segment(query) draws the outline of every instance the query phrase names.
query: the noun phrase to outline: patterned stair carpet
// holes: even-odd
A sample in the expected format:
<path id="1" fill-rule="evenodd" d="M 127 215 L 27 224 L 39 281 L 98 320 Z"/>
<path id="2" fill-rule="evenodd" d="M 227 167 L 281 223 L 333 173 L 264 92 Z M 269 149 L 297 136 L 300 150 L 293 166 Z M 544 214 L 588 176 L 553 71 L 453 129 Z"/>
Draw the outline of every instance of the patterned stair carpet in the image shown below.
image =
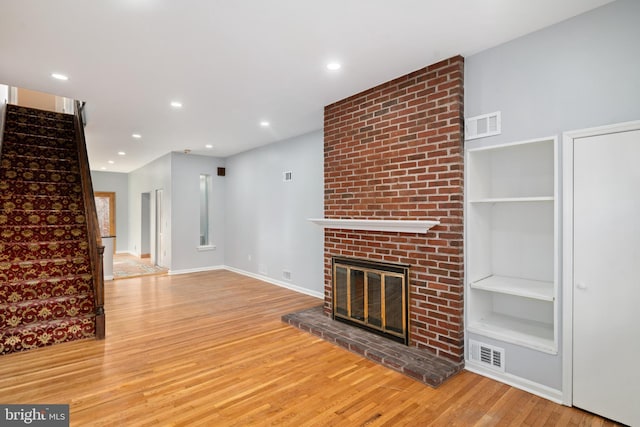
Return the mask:
<path id="1" fill-rule="evenodd" d="M 95 334 L 93 286 L 89 257 L 86 220 L 81 190 L 73 116 L 8 105 L 0 158 L 0 354 L 15 352 L 62 342 L 91 337 Z"/>

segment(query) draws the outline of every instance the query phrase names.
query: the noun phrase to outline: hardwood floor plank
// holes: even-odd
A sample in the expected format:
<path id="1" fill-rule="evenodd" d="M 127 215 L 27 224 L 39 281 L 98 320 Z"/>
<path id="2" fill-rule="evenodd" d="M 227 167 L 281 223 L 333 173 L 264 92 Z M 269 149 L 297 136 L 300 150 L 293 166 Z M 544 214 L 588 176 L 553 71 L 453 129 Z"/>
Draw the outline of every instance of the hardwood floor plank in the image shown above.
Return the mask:
<path id="1" fill-rule="evenodd" d="M 322 304 L 320 300 L 226 271 L 214 271 L 178 276 L 153 276 L 119 280 L 106 285 L 107 334 L 106 341 L 84 340 L 0 357 L 0 403 L 70 403 L 72 426 L 259 426 L 274 425 L 293 426 L 540 425 L 601 425 L 601 418 L 574 408 L 567 408 L 466 371 L 456 375 L 436 390 L 283 323 L 279 318 L 284 314 Z"/>

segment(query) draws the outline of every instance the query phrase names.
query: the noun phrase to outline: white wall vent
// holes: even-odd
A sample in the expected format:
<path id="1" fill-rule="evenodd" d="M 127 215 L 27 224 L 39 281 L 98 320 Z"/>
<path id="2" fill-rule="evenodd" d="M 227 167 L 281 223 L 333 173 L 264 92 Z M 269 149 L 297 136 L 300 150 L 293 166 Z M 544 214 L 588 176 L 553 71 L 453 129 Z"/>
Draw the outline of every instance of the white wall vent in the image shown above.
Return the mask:
<path id="1" fill-rule="evenodd" d="M 469 140 L 479 138 L 496 135 L 501 133 L 501 114 L 499 110 L 498 112 L 472 117 L 465 120 L 465 140 Z"/>
<path id="2" fill-rule="evenodd" d="M 292 181 L 292 171 L 285 171 L 287 172 L 283 172 L 283 181 L 286 182 Z"/>
<path id="3" fill-rule="evenodd" d="M 292 274 L 291 271 L 285 270 L 283 270 L 283 279 L 289 281 L 291 281 Z"/>
<path id="4" fill-rule="evenodd" d="M 501 348 L 478 342 L 479 341 L 469 340 L 470 354 L 470 359 L 494 370 L 505 372 L 505 350 Z"/>

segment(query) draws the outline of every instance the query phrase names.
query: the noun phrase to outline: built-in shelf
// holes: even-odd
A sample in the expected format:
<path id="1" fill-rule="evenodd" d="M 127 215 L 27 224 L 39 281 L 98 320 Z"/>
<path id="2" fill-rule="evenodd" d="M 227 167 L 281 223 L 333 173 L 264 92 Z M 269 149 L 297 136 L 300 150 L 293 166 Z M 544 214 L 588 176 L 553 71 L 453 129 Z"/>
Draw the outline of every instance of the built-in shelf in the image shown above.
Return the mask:
<path id="1" fill-rule="evenodd" d="M 482 341 L 482 336 L 551 354 L 558 354 L 558 282 L 557 259 L 558 249 L 557 226 L 558 221 L 557 144 L 555 136 L 516 143 L 467 148 L 465 160 L 466 190 L 465 218 L 466 230 L 465 242 L 467 291 L 465 295 L 467 331 L 481 336 L 473 338 Z"/>
<path id="2" fill-rule="evenodd" d="M 535 202 L 543 202 L 554 201 L 554 196 L 540 196 L 538 197 L 516 197 L 494 198 L 486 198 L 470 200 L 469 203 L 512 203 Z"/>
<path id="3" fill-rule="evenodd" d="M 383 220 L 361 219 L 337 219 L 315 218 L 309 218 L 308 220 L 325 228 L 349 230 L 384 231 L 390 232 L 419 233 L 425 234 L 430 229 L 435 226 L 440 224 L 440 221 L 434 220 Z"/>
<path id="4" fill-rule="evenodd" d="M 475 321 L 468 325 L 467 330 L 470 332 L 493 338 L 502 340 L 552 354 L 556 354 L 556 348 L 554 340 L 554 328 L 552 324 L 547 324 L 518 318 L 501 314 L 493 313 L 485 317 Z"/>
<path id="5" fill-rule="evenodd" d="M 555 297 L 554 282 L 539 281 L 519 278 L 493 275 L 470 284 L 471 289 L 476 289 L 535 299 L 545 301 L 554 301 Z"/>

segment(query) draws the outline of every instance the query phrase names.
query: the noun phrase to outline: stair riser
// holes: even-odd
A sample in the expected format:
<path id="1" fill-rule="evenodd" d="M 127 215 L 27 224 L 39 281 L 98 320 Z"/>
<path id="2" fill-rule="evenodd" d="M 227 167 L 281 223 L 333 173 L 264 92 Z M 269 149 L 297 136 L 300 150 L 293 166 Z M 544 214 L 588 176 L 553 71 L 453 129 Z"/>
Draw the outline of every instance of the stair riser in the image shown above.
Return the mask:
<path id="1" fill-rule="evenodd" d="M 74 129 L 61 129 L 49 127 L 44 127 L 7 121 L 5 125 L 5 132 L 27 135 L 42 136 L 50 138 L 65 139 L 74 139 Z"/>
<path id="2" fill-rule="evenodd" d="M 77 340 L 85 338 L 93 338 L 95 335 L 95 322 L 93 318 L 76 318 L 58 322 L 49 322 L 42 325 L 33 325 L 23 328 L 18 328 L 0 332 L 0 354 L 5 354 L 27 350 L 59 343 Z"/>
<path id="3" fill-rule="evenodd" d="M 90 266 L 87 258 L 75 258 L 70 261 L 64 260 L 57 260 L 25 261 L 18 263 L 0 262 L 0 281 L 17 281 L 39 279 L 54 277 L 67 276 L 77 274 L 90 274 Z"/>
<path id="4" fill-rule="evenodd" d="M 37 196 L 41 195 L 52 196 L 62 196 L 69 195 L 77 197 L 81 197 L 81 187 L 79 184 L 59 183 L 42 183 L 18 181 L 9 182 L 5 181 L 0 181 L 0 193 L 6 194 L 9 193 L 19 195 L 30 195 Z"/>
<path id="5" fill-rule="evenodd" d="M 61 242 L 27 243 L 5 243 L 0 241 L 0 262 L 14 262 L 44 259 L 55 259 L 70 256 L 75 256 L 87 254 L 88 244 L 86 241 L 82 242 Z"/>
<path id="6" fill-rule="evenodd" d="M 20 305 L 0 306 L 0 328 L 15 328 L 35 323 L 48 321 L 81 315 L 87 315 L 92 313 L 93 309 L 93 301 L 89 299 L 87 295 L 81 296 L 67 297 L 63 299 L 55 300 L 36 300 L 27 302 Z"/>
<path id="7" fill-rule="evenodd" d="M 8 155 L 5 153 L 2 160 L 1 167 L 5 169 L 31 169 L 66 171 L 76 173 L 80 172 L 77 164 L 74 160 L 41 158 L 24 156 L 18 156 L 14 154 Z"/>
<path id="8" fill-rule="evenodd" d="M 27 225 L 73 225 L 80 226 L 85 223 L 85 217 L 76 211 L 24 211 L 14 210 L 10 214 L 4 213 L 0 213 L 0 225 L 16 226 Z"/>
<path id="9" fill-rule="evenodd" d="M 78 179 L 77 173 L 62 171 L 51 171 L 32 169 L 13 168 L 11 169 L 0 169 L 0 179 L 6 180 L 30 182 L 72 183 L 76 183 Z"/>
<path id="10" fill-rule="evenodd" d="M 67 122 L 73 122 L 73 115 L 55 112 L 51 111 L 41 110 L 9 104 L 7 107 L 7 113 L 15 114 L 32 117 L 43 117 L 57 120 Z"/>
<path id="11" fill-rule="evenodd" d="M 3 241 L 8 243 L 13 242 L 28 242 L 36 239 L 39 241 L 55 241 L 78 240 L 87 240 L 85 227 L 73 226 L 55 227 L 57 226 L 25 226 L 21 227 L 9 226 L 0 226 L 0 237 Z"/>
<path id="12" fill-rule="evenodd" d="M 45 146 L 41 146 L 37 151 L 37 157 L 44 157 L 53 160 L 72 160 L 77 162 L 77 155 L 72 149 L 64 148 L 57 148 Z M 2 148 L 2 154 L 3 158 L 10 156 L 17 156 L 34 157 L 34 147 L 26 145 L 7 143 L 4 141 Z"/>
<path id="13" fill-rule="evenodd" d="M 19 124 L 53 128 L 69 130 L 74 130 L 74 125 L 72 120 L 66 120 L 64 121 L 58 120 L 44 116 L 30 115 L 21 114 L 9 111 L 7 114 L 7 120 L 12 121 Z"/>
<path id="14" fill-rule="evenodd" d="M 81 295 L 81 294 L 92 295 L 91 276 L 89 275 L 67 278 L 51 278 L 34 281 L 12 282 L 0 283 L 0 301 L 15 303 L 46 298 L 52 298 L 64 296 Z"/>
<path id="15" fill-rule="evenodd" d="M 53 210 L 57 211 L 61 210 L 80 211 L 77 213 L 82 213 L 83 207 L 82 199 L 80 197 L 60 196 L 51 197 L 41 196 L 0 196 L 0 210 L 4 210 L 4 214 L 16 210 L 41 210 L 46 211 Z"/>
<path id="16" fill-rule="evenodd" d="M 61 149 L 73 153 L 75 149 L 74 141 L 69 139 L 49 138 L 42 136 L 27 135 L 14 133 L 9 133 L 4 136 L 3 144 L 6 148 L 8 153 L 14 153 L 17 147 L 27 147 L 31 152 L 38 151 L 43 148 L 50 148 Z"/>

